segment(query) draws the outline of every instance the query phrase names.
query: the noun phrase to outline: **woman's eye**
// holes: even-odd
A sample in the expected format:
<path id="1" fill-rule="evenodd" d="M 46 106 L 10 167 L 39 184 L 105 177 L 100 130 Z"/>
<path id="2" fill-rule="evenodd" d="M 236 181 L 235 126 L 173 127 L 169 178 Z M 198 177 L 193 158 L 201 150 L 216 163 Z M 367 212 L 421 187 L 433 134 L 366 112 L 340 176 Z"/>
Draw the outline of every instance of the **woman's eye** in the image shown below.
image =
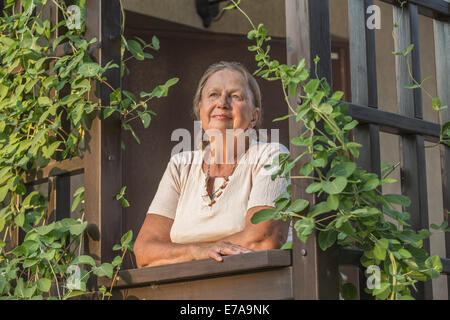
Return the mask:
<path id="1" fill-rule="evenodd" d="M 242 98 L 238 95 L 233 95 L 233 97 L 232 95 L 233 99 L 235 99 L 239 100 Z"/>
<path id="2" fill-rule="evenodd" d="M 210 93 L 210 95 L 208 96 L 212 97 L 216 97 L 217 95 L 217 93 Z"/>

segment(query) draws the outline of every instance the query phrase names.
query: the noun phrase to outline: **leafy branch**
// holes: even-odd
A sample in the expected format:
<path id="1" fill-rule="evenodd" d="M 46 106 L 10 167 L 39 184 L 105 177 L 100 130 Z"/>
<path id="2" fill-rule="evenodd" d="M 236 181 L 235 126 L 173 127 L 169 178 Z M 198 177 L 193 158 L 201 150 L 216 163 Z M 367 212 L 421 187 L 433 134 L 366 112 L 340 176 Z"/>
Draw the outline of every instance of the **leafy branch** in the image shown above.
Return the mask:
<path id="1" fill-rule="evenodd" d="M 114 87 L 105 76 L 105 72 L 114 68 L 126 69 L 126 62 L 135 59 L 140 61 L 153 58 L 149 51 L 158 51 L 160 47 L 159 40 L 154 36 L 149 44 L 142 39 L 129 40 L 122 37 L 122 58 L 119 65 L 109 61 L 103 66 L 92 59 L 92 53 L 98 46 L 97 39 L 85 40 L 85 0 L 71 1 L 81 9 L 81 23 L 79 27 L 70 27 L 68 23 L 72 17 L 64 0 L 7 0 L 3 14 L 0 18 L 0 57 L 2 64 L 0 71 L 0 234 L 0 299 L 68 299 L 88 292 L 87 282 L 91 274 L 113 278 L 113 286 L 126 252 L 132 252 L 132 233 L 128 232 L 122 237 L 120 249 L 122 253 L 110 263 L 97 264 L 91 256 L 82 254 L 82 244 L 88 233 L 83 207 L 84 187 L 75 191 L 71 210 L 79 218 L 68 218 L 56 221 L 49 209 L 47 197 L 38 191 L 32 191 L 26 183 L 26 177 L 47 166 L 50 161 L 60 161 L 84 155 L 87 132 L 93 118 L 105 119 L 114 115 L 124 130 L 130 131 L 138 142 L 133 120 L 139 119 L 145 129 L 150 125 L 151 117 L 157 115 L 150 107 L 151 99 L 166 97 L 170 88 L 179 81 L 176 77 L 148 92 L 141 92 L 139 98 L 130 92 Z M 42 18 L 43 8 L 49 5 L 56 5 L 64 20 L 56 24 Z M 92 100 L 96 87 L 101 85 L 106 90 L 110 90 L 110 104 L 101 106 Z M 13 234 L 21 230 L 25 235 L 22 243 L 12 243 Z M 130 205 L 124 197 L 125 186 L 119 198 L 124 206 Z M 74 278 L 80 280 L 75 287 L 69 285 Z M 22 6 L 22 10 L 16 11 L 17 6 Z M 103 291 L 103 297 L 107 296 L 107 291 Z"/>
<path id="2" fill-rule="evenodd" d="M 408 227 L 409 213 L 395 210 L 394 205 L 407 207 L 411 204 L 408 198 L 399 194 L 383 194 L 378 190 L 381 185 L 396 181 L 388 177 L 396 166 L 387 168 L 381 177 L 358 168 L 354 160 L 358 158 L 361 145 L 350 140 L 349 134 L 359 123 L 347 115 L 348 106 L 340 100 L 344 93 L 339 91 L 332 93 L 326 79 L 312 76 L 306 68 L 304 58 L 296 65 L 288 66 L 270 58 L 267 31 L 261 23 L 256 27 L 248 16 L 239 6 L 240 2 L 231 0 L 233 4 L 224 9 L 236 8 L 250 21 L 251 29 L 248 33 L 248 38 L 254 40 L 256 44 L 249 47 L 249 51 L 254 51 L 258 69 L 253 73 L 269 81 L 280 80 L 290 113 L 272 121 L 282 121 L 295 116 L 296 123 L 301 122 L 304 129 L 301 135 L 290 140 L 292 144 L 303 148 L 304 152 L 293 160 L 286 154 L 280 156 L 272 165 L 268 165 L 266 169 L 279 168 L 272 176 L 289 178 L 297 162 L 303 158 L 303 162 L 298 174 L 291 177 L 312 180 L 305 191 L 319 200 L 314 205 L 303 199 L 293 199 L 290 186 L 285 193 L 279 196 L 275 202 L 275 209 L 265 209 L 255 213 L 251 220 L 254 224 L 271 219 L 286 221 L 298 217 L 294 225 L 296 236 L 304 243 L 314 231 L 318 230 L 318 242 L 321 249 L 326 250 L 336 243 L 340 246 L 363 249 L 364 253 L 360 262 L 363 267 L 378 266 L 381 271 L 380 288 L 364 289 L 378 299 L 412 299 L 411 290 L 418 281 L 425 281 L 438 277 L 442 269 L 440 258 L 436 256 L 430 257 L 423 247 L 423 240 L 432 235 L 429 230 L 414 231 Z M 356 289 L 349 284 L 341 285 L 345 297 L 349 292 L 356 293 Z M 319 60 L 318 56 L 313 60 L 316 71 Z M 282 248 L 291 248 L 293 244 L 287 243 Z M 441 226 L 440 230 L 448 231 L 447 226 Z M 299 101 L 296 106 L 292 106 L 291 101 Z M 387 218 L 393 219 L 396 223 L 390 222 Z"/>

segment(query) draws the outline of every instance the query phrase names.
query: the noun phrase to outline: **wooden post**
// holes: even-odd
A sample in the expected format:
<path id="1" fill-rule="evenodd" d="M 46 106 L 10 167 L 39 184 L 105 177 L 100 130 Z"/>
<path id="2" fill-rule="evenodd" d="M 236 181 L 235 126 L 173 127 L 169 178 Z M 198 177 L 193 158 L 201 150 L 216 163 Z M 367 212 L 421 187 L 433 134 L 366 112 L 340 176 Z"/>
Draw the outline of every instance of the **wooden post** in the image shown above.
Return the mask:
<path id="1" fill-rule="evenodd" d="M 407 7 L 402 9 L 394 6 L 394 23 L 399 24 L 395 31 L 396 38 L 395 45 L 395 51 L 400 52 L 405 52 L 410 44 L 414 44 L 413 52 L 405 57 L 400 55 L 395 56 L 397 80 L 397 97 L 399 113 L 411 117 L 422 119 L 422 104 L 420 88 L 412 90 L 404 87 L 412 83 L 410 76 L 408 65 L 411 67 L 412 75 L 419 84 L 422 81 L 420 73 L 420 62 L 418 34 L 418 13 L 416 5 L 410 3 Z M 402 193 L 411 199 L 411 205 L 405 210 L 411 214 L 410 224 L 412 228 L 416 230 L 429 228 L 426 177 L 426 168 L 424 142 L 424 137 L 419 135 L 411 135 L 407 136 L 402 136 L 400 142 L 402 166 Z M 414 296 L 419 299 L 432 299 L 432 283 L 430 281 L 424 284 L 422 283 L 417 284 L 418 291 Z M 426 239 L 423 246 L 426 251 L 430 252 L 429 239 Z"/>
<path id="2" fill-rule="evenodd" d="M 121 141 L 120 137 L 121 131 L 120 118 L 112 116 L 105 120 L 95 119 L 88 133 L 88 151 L 85 156 L 85 212 L 88 223 L 88 232 L 90 236 L 88 246 L 89 253 L 93 255 L 99 262 L 110 262 L 115 255 L 112 249 L 113 245 L 120 242 L 122 231 L 122 209 L 119 201 L 115 201 L 115 195 L 119 193 L 122 186 L 122 170 Z M 103 66 L 110 61 L 120 65 L 121 31 L 121 13 L 119 0 L 91 0 L 86 2 L 86 37 L 88 41 L 95 37 L 101 44 L 101 48 L 94 52 L 95 59 Z M 115 68 L 106 72 L 107 81 L 112 87 L 117 88 L 121 86 L 120 75 L 120 68 Z M 108 105 L 111 91 L 106 85 L 101 85 L 96 95 L 96 100 L 103 105 Z"/>
<path id="3" fill-rule="evenodd" d="M 317 54 L 321 58 L 317 70 L 319 78 L 326 77 L 331 87 L 331 52 L 329 24 L 329 0 L 286 0 L 286 26 L 287 48 L 287 59 L 288 65 L 297 64 L 304 57 L 306 61 L 306 67 L 311 70 L 314 66 L 313 60 Z M 294 299 L 338 299 L 338 277 L 337 250 L 335 246 L 323 252 L 319 247 L 317 239 L 318 235 L 314 233 L 310 236 L 306 244 L 302 243 L 296 236 L 295 230 L 293 230 L 293 293 Z M 317 200 L 305 192 L 307 185 L 303 179 L 293 179 L 291 187 L 293 199 L 303 198 L 313 203 Z M 289 125 L 289 138 L 297 137 L 302 133 L 303 129 L 301 124 L 290 118 Z M 295 157 L 305 150 L 290 144 L 291 157 Z M 292 172 L 298 172 L 305 160 L 298 162 Z M 295 101 L 290 102 L 295 106 Z"/>
<path id="4" fill-rule="evenodd" d="M 350 53 L 351 79 L 352 103 L 371 107 L 376 109 L 378 104 L 377 93 L 375 38 L 374 30 L 370 30 L 366 26 L 367 19 L 366 14 L 367 7 L 373 4 L 373 0 L 348 0 Z M 364 124 L 358 126 L 354 131 L 355 141 L 361 144 L 360 155 L 357 161 L 358 166 L 370 172 L 375 173 L 380 177 L 380 155 L 379 126 L 374 124 Z M 361 299 L 371 299 L 372 297 L 366 294 L 363 289 L 366 287 L 366 279 L 364 275 L 365 270 L 359 267 L 359 293 Z"/>
<path id="5" fill-rule="evenodd" d="M 450 70 L 450 57 L 448 53 L 450 49 L 450 23 L 434 20 L 434 37 L 436 61 L 437 94 L 443 106 L 444 105 L 450 106 L 450 78 L 449 74 Z M 450 216 L 446 213 L 450 211 L 450 147 L 441 144 L 441 157 L 443 202 L 444 216 L 444 220 L 448 222 Z M 446 258 L 450 258 L 450 233 L 446 233 L 445 236 Z M 442 110 L 442 125 L 450 121 L 450 109 Z M 447 276 L 448 295 L 450 298 L 450 276 Z"/>

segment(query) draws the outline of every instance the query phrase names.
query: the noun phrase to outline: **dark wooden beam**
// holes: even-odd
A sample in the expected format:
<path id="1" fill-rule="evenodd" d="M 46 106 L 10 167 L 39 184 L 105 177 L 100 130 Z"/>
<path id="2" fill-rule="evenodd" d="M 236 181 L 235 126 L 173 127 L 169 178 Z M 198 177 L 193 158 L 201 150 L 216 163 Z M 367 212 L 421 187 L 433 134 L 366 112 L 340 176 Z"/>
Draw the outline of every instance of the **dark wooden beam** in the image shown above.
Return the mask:
<path id="1" fill-rule="evenodd" d="M 369 106 L 370 111 L 377 111 L 378 105 L 376 62 L 375 37 L 374 31 L 366 27 L 367 15 L 367 8 L 373 4 L 373 0 L 348 0 L 349 20 L 349 33 L 351 70 L 352 102 L 357 104 Z M 354 140 L 362 145 L 359 158 L 356 161 L 359 167 L 376 174 L 380 177 L 381 171 L 380 142 L 380 128 L 379 124 L 373 123 L 362 123 L 354 131 Z M 372 297 L 366 294 L 363 289 L 366 287 L 366 282 L 363 268 L 359 268 L 358 272 L 359 284 L 359 295 L 360 299 L 372 299 Z"/>
<path id="2" fill-rule="evenodd" d="M 450 4 L 443 0 L 408 0 L 408 2 L 414 5 L 418 6 L 419 12 L 420 14 L 431 18 L 445 21 L 449 21 L 450 17 Z M 396 0 L 379 0 L 393 5 L 400 6 L 400 1 Z"/>
<path id="3" fill-rule="evenodd" d="M 403 209 L 411 214 L 410 225 L 416 231 L 429 228 L 427 183 L 426 178 L 426 167 L 424 137 L 415 132 L 413 135 L 401 136 L 400 142 L 401 156 L 401 170 L 402 194 L 406 195 L 411 201 L 411 205 Z M 422 106 L 421 95 L 404 87 L 411 83 L 408 64 L 411 65 L 416 64 L 413 68 L 419 77 L 420 75 L 420 63 L 418 54 L 413 55 L 411 54 L 406 57 L 395 55 L 396 69 L 396 79 L 398 108 L 400 114 L 413 118 L 420 119 L 422 115 Z M 418 26 L 417 10 L 414 5 L 410 5 L 405 9 L 393 7 L 394 20 L 398 23 L 398 28 L 394 31 L 397 39 L 395 42 L 395 51 L 405 52 L 412 42 L 414 43 L 413 52 L 420 49 L 416 33 L 419 33 Z M 417 299 L 424 299 L 431 300 L 433 297 L 432 286 L 431 282 L 417 284 L 418 292 L 414 294 Z M 428 238 L 423 241 L 423 248 L 430 253 L 430 242 Z"/>
<path id="4" fill-rule="evenodd" d="M 437 91 L 437 95 L 441 101 L 442 105 L 450 105 L 450 62 L 448 58 L 448 53 L 450 49 L 450 43 L 448 40 L 450 37 L 450 24 L 439 21 L 434 21 L 434 40 L 435 46 L 436 68 Z M 440 150 L 441 156 L 442 189 L 443 201 L 443 205 L 442 220 L 448 222 L 449 220 L 450 205 L 450 146 L 443 145 Z M 445 233 L 445 241 L 446 257 L 450 259 L 450 233 Z M 450 122 L 450 110 L 448 109 L 441 111 L 442 123 Z M 447 277 L 448 293 L 450 297 L 450 277 Z"/>
<path id="5" fill-rule="evenodd" d="M 348 103 L 348 114 L 361 123 L 370 123 L 379 125 L 382 132 L 385 132 L 400 135 L 405 135 L 416 134 L 424 136 L 425 140 L 438 143 L 440 134 L 440 124 L 415 118 L 400 114 L 372 108 L 352 103 Z"/>
<path id="6" fill-rule="evenodd" d="M 91 236 L 88 244 L 90 253 L 100 262 L 111 261 L 115 255 L 112 249 L 114 244 L 119 243 L 122 232 L 122 209 L 119 201 L 115 201 L 114 197 L 120 190 L 122 183 L 121 129 L 120 120 L 116 115 L 104 120 L 94 119 L 90 128 L 87 133 L 88 150 L 85 155 L 85 213 L 88 224 L 88 232 Z M 102 47 L 93 53 L 93 57 L 103 66 L 110 61 L 120 65 L 121 34 L 121 10 L 119 1 L 103 0 L 86 1 L 86 9 L 88 13 L 86 20 L 86 37 L 89 41 L 96 36 Z M 120 69 L 109 69 L 105 74 L 108 83 L 115 88 L 121 87 Z M 101 85 L 94 100 L 102 105 L 108 105 L 111 91 L 106 85 Z"/>
<path id="7" fill-rule="evenodd" d="M 82 173 L 84 169 L 84 163 L 83 159 L 79 157 L 74 157 L 76 158 L 68 159 L 61 161 L 51 160 L 47 166 L 41 169 L 37 170 L 31 172 L 26 176 L 25 183 L 34 185 L 42 183 L 46 181 L 49 177 L 63 175 L 73 175 Z"/>
<path id="8" fill-rule="evenodd" d="M 331 75 L 331 55 L 329 15 L 329 0 L 285 0 L 286 16 L 287 58 L 288 65 L 297 64 L 304 57 L 306 61 L 306 68 L 314 70 L 314 58 L 319 55 L 320 61 L 317 70 L 319 78 L 325 77 L 331 86 L 332 82 Z M 337 248 L 333 246 L 324 252 L 318 247 L 318 233 L 314 232 L 308 239 L 307 243 L 303 243 L 297 238 L 295 229 L 293 231 L 293 283 L 294 299 L 338 299 L 338 281 Z M 303 179 L 296 179 L 291 182 L 292 199 L 303 198 L 314 204 L 316 199 L 305 191 L 307 185 Z M 289 123 L 289 137 L 293 138 L 301 135 L 304 129 L 301 124 L 290 118 Z M 295 158 L 304 151 L 302 148 L 290 144 L 291 157 Z M 297 172 L 306 160 L 304 156 L 301 161 L 298 161 L 292 172 Z M 295 105 L 296 101 L 291 100 L 291 104 Z"/>

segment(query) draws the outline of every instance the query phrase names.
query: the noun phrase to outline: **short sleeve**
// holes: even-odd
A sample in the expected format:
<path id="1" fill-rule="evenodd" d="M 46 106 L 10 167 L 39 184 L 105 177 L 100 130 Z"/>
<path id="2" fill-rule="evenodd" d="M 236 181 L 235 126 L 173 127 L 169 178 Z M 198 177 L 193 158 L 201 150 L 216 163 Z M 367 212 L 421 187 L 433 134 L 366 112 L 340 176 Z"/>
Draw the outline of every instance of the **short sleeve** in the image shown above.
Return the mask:
<path id="1" fill-rule="evenodd" d="M 162 178 L 160 182 L 156 193 L 153 199 L 147 212 L 147 214 L 156 214 L 164 216 L 174 220 L 180 194 L 180 173 L 179 169 L 176 164 L 173 157 L 172 157 L 167 166 Z"/>
<path id="2" fill-rule="evenodd" d="M 275 143 L 270 143 L 265 146 L 261 152 L 257 163 L 253 173 L 252 186 L 247 207 L 247 210 L 256 206 L 275 206 L 275 200 L 286 191 L 289 183 L 284 177 L 277 177 L 272 181 L 271 174 L 277 171 L 279 167 L 276 166 L 268 170 L 263 167 L 267 165 L 272 165 L 273 161 L 278 158 L 279 154 L 288 153 L 289 155 L 289 150 L 281 144 Z"/>

